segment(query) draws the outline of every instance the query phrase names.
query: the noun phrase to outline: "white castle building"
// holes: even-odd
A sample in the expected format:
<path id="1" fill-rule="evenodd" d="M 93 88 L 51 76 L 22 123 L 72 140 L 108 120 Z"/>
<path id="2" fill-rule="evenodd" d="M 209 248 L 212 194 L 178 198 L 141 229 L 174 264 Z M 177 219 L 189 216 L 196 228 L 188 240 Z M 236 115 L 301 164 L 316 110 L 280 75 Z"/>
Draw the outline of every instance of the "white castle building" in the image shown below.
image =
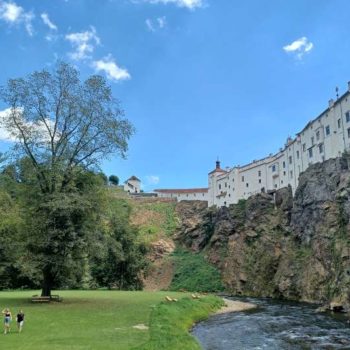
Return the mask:
<path id="1" fill-rule="evenodd" d="M 132 176 L 124 182 L 124 186 L 123 187 L 125 192 L 131 193 L 132 194 L 136 194 L 141 192 L 141 180 L 139 179 L 135 176 Z"/>
<path id="2" fill-rule="evenodd" d="M 197 200 L 208 200 L 208 206 L 216 205 L 218 207 L 236 203 L 241 199 L 245 199 L 257 193 L 273 191 L 290 185 L 294 193 L 298 185 L 299 174 L 304 171 L 312 164 L 341 156 L 345 151 L 350 150 L 350 81 L 347 91 L 335 100 L 330 100 L 328 108 L 317 117 L 311 121 L 298 133 L 294 139 L 288 138 L 283 148 L 277 153 L 255 161 L 243 166 L 236 166 L 222 170 L 219 161 L 216 162 L 216 168 L 208 174 L 208 184 L 207 195 L 203 190 L 202 197 L 193 195 L 198 193 L 190 190 L 154 190 L 161 196 L 172 196 L 180 200 L 188 199 Z M 183 193 L 178 191 L 188 191 Z M 199 189 L 191 189 L 196 191 Z"/>

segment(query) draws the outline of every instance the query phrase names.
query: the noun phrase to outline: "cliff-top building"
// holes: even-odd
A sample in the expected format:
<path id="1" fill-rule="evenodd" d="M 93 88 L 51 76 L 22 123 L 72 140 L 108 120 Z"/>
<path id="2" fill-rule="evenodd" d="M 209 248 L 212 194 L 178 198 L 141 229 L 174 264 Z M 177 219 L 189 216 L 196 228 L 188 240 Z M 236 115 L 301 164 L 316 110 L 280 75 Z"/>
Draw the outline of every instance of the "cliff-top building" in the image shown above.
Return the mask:
<path id="1" fill-rule="evenodd" d="M 124 191 L 132 194 L 136 194 L 141 192 L 141 180 L 139 179 L 135 176 L 132 176 L 124 182 Z"/>
<path id="2" fill-rule="evenodd" d="M 252 162 L 243 166 L 236 166 L 225 170 L 221 169 L 219 160 L 216 164 L 216 168 L 208 174 L 208 188 L 207 197 L 208 205 L 224 206 L 235 203 L 241 199 L 245 199 L 256 193 L 272 191 L 291 185 L 294 194 L 298 184 L 299 174 L 304 171 L 312 164 L 341 156 L 344 151 L 350 150 L 350 81 L 347 91 L 335 100 L 330 100 L 328 108 L 317 117 L 311 121 L 298 133 L 294 139 L 288 138 L 283 148 L 277 153 Z M 178 200 L 190 199 L 201 200 L 200 196 L 193 197 L 194 191 L 189 197 L 177 196 Z M 180 190 L 162 190 L 163 194 L 171 195 Z"/>

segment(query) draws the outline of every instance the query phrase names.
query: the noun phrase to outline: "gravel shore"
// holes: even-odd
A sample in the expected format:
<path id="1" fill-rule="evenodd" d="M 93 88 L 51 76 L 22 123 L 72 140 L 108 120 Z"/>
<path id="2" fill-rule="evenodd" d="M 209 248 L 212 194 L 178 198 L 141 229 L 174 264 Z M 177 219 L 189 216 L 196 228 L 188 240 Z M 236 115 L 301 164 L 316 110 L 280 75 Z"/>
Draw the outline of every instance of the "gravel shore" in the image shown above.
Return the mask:
<path id="1" fill-rule="evenodd" d="M 216 312 L 216 314 L 221 314 L 226 313 L 243 311 L 253 309 L 257 307 L 255 304 L 244 302 L 236 301 L 224 298 L 223 299 L 226 305 Z"/>

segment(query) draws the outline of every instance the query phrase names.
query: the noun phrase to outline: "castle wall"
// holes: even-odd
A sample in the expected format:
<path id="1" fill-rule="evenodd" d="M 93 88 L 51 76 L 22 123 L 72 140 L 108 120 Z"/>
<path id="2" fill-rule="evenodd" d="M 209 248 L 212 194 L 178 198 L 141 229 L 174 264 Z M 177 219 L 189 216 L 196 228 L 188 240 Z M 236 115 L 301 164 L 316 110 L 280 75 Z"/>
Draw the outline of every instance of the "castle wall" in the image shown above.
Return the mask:
<path id="1" fill-rule="evenodd" d="M 299 175 L 308 168 L 311 164 L 340 156 L 346 150 L 350 150 L 350 85 L 349 90 L 336 101 L 330 101 L 329 107 L 320 116 L 308 123 L 306 127 L 293 139 L 288 139 L 283 149 L 278 153 L 240 167 L 235 167 L 223 174 L 209 174 L 208 180 L 209 188 L 209 205 L 223 206 L 236 203 L 241 199 L 245 199 L 259 192 L 276 190 L 291 185 L 294 194 L 297 187 Z"/>
<path id="2" fill-rule="evenodd" d="M 204 191 L 195 191 L 191 192 L 190 188 L 189 190 L 177 190 L 179 191 L 173 190 L 166 190 L 166 193 L 161 190 L 155 190 L 159 198 L 173 198 L 177 200 L 178 201 L 188 200 L 192 200 L 209 201 L 209 199 L 208 190 Z"/>

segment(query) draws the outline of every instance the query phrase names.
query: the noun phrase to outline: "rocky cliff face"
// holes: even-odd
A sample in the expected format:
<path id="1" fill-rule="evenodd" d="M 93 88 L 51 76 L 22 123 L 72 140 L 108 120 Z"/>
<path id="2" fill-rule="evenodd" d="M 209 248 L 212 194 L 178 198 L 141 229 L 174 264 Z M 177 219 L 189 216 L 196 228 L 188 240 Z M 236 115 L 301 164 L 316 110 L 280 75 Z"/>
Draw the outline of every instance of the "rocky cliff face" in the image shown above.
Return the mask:
<path id="1" fill-rule="evenodd" d="M 259 194 L 232 206 L 218 209 L 206 208 L 205 203 L 195 202 L 180 202 L 177 207 L 177 214 L 181 220 L 181 225 L 177 233 L 177 239 L 179 243 L 194 251 L 204 251 L 208 259 L 220 269 L 228 290 L 235 294 L 274 297 L 322 303 L 336 302 L 348 307 L 350 306 L 350 157 L 345 156 L 322 163 L 313 165 L 300 176 L 298 188 L 293 199 L 291 188 L 282 189 L 273 194 Z"/>

